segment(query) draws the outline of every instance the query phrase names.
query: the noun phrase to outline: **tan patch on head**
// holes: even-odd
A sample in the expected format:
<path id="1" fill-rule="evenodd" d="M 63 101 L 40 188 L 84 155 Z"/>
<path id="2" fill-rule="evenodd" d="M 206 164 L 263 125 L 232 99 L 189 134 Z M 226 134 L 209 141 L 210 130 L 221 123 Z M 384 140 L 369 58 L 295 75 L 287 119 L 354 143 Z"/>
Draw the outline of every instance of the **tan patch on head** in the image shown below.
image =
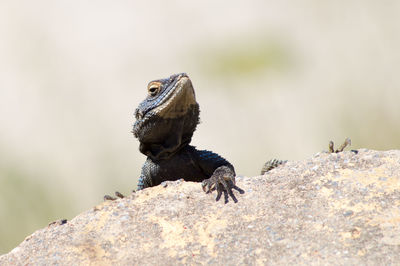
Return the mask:
<path id="1" fill-rule="evenodd" d="M 183 116 L 187 113 L 191 106 L 196 104 L 195 94 L 190 79 L 187 77 L 182 77 L 176 84 L 173 92 L 168 100 L 164 103 L 156 108 L 155 109 L 156 113 L 160 116 L 164 118 L 174 118 Z"/>

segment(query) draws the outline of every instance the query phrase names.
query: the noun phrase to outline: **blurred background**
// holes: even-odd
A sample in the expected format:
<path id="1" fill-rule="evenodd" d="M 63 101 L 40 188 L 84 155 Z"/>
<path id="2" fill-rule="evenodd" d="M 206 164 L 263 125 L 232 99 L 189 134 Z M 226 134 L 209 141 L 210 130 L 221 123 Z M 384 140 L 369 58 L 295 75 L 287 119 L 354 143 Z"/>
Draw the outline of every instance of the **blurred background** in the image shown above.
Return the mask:
<path id="1" fill-rule="evenodd" d="M 239 175 L 257 176 L 264 162 L 272 158 L 300 160 L 327 148 L 329 139 L 340 145 L 346 137 L 351 137 L 354 147 L 383 150 L 400 148 L 400 50 L 400 1 L 327 1 L 310 0 L 292 1 L 261 0 L 243 1 L 164 1 L 160 0 L 136 1 L 72 1 L 62 0 L 0 1 L 0 253 L 7 252 L 20 243 L 27 235 L 57 219 L 73 217 L 101 202 L 104 194 L 111 194 L 117 190 L 128 195 L 135 187 L 145 158 L 138 150 L 138 142 L 130 132 L 134 120 L 133 113 L 137 105 L 145 98 L 148 81 L 186 71 L 192 79 L 201 109 L 201 123 L 194 135 L 193 144 L 200 148 L 218 152 L 233 163 Z"/>

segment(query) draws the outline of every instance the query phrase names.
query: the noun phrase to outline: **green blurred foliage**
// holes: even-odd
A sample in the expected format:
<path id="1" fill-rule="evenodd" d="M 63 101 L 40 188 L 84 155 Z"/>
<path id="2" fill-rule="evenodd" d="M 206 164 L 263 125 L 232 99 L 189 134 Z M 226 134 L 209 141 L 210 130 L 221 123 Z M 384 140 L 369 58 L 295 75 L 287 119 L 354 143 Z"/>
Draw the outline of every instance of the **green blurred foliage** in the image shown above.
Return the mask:
<path id="1" fill-rule="evenodd" d="M 46 189 L 41 182 L 34 183 L 34 178 L 24 171 L 16 167 L 11 167 L 9 165 L 5 167 L 0 167 L 0 212 L 2 216 L 0 220 L 0 255 L 7 252 L 18 245 L 26 237 L 36 230 L 45 226 L 52 221 L 63 218 L 57 215 L 73 214 L 68 206 L 66 195 L 58 195 L 58 197 L 52 197 L 50 191 Z"/>
<path id="2" fill-rule="evenodd" d="M 203 52 L 208 56 L 201 56 L 200 59 L 202 62 L 202 68 L 208 75 L 217 77 L 244 78 L 251 75 L 264 74 L 267 72 L 280 72 L 286 70 L 293 65 L 294 61 L 291 53 L 284 43 L 272 38 L 264 38 L 250 37 L 244 39 L 247 41 L 239 41 L 235 39 L 231 41 L 227 41 L 219 44 L 220 45 Z"/>

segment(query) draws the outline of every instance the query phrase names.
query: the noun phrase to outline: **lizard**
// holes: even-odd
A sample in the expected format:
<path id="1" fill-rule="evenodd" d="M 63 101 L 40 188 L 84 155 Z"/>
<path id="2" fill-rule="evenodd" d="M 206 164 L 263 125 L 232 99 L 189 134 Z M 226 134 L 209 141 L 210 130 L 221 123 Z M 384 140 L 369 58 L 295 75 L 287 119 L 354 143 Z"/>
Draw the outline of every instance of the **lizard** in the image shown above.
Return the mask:
<path id="1" fill-rule="evenodd" d="M 232 191 L 233 187 L 241 193 L 244 192 L 235 185 L 235 174 L 234 166 L 221 156 L 208 150 L 199 150 L 190 144 L 194 132 L 199 122 L 200 109 L 195 97 L 195 93 L 190 77 L 185 73 L 174 74 L 167 78 L 154 80 L 149 82 L 147 88 L 148 95 L 135 110 L 136 121 L 133 126 L 132 133 L 139 141 L 139 151 L 147 157 L 142 169 L 137 188 L 139 190 L 158 185 L 165 181 L 174 181 L 180 179 L 187 181 L 201 182 L 204 192 L 209 193 L 214 190 L 218 192 L 216 200 L 220 198 L 223 191 L 225 195 L 225 201 L 227 201 L 227 192 L 236 203 L 237 201 Z M 116 199 L 107 195 L 104 200 L 111 200 Z M 116 192 L 117 197 L 123 198 L 122 193 Z"/>
<path id="2" fill-rule="evenodd" d="M 217 189 L 217 200 L 221 197 L 222 191 L 226 192 L 237 202 L 231 188 L 234 188 L 243 194 L 245 192 L 235 185 L 235 171 L 233 166 L 224 158 L 217 154 L 207 150 L 198 150 L 190 144 L 194 132 L 199 122 L 200 109 L 196 99 L 192 82 L 186 73 L 172 74 L 169 78 L 153 80 L 147 84 L 148 95 L 135 110 L 136 121 L 133 126 L 132 133 L 140 142 L 139 151 L 148 157 L 142 168 L 137 190 L 158 185 L 165 181 L 180 180 L 202 182 L 202 188 L 207 193 Z M 261 172 L 262 175 L 288 161 L 275 159 L 266 162 Z M 346 139 L 346 143 L 335 152 L 341 152 L 350 141 Z M 115 198 L 105 194 L 104 200 L 114 200 Z M 333 142 L 329 142 L 329 150 L 333 152 Z M 117 191 L 116 196 L 120 198 L 125 197 Z"/>
<path id="3" fill-rule="evenodd" d="M 283 160 L 274 159 L 267 161 L 263 166 L 261 170 L 261 175 L 263 175 L 267 173 L 269 171 L 279 166 L 280 165 L 284 164 L 288 161 L 287 160 Z M 343 152 L 343 151 L 346 147 L 351 146 L 351 139 L 347 137 L 344 142 L 339 148 L 335 150 L 334 147 L 334 142 L 332 141 L 329 142 L 328 149 L 328 153 L 338 153 Z M 353 152 L 355 152 L 354 149 Z"/>

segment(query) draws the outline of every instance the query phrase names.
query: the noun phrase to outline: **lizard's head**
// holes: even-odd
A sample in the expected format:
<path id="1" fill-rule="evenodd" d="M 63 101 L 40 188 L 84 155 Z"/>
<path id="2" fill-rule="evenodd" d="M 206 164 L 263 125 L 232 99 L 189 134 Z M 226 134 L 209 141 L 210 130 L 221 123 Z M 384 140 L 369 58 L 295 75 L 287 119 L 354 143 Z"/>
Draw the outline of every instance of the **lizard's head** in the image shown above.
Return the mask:
<path id="1" fill-rule="evenodd" d="M 184 145 L 189 143 L 199 120 L 199 107 L 196 101 L 193 87 L 190 78 L 184 73 L 172 75 L 169 78 L 156 80 L 150 82 L 147 87 L 148 95 L 144 101 L 140 103 L 135 112 L 136 121 L 133 127 L 133 135 L 138 138 L 141 144 L 140 149 L 141 152 L 153 158 L 162 158 L 167 157 L 172 154 Z"/>
<path id="2" fill-rule="evenodd" d="M 169 78 L 156 80 L 149 82 L 147 89 L 148 91 L 148 96 L 139 106 L 136 110 L 135 115 L 137 120 L 140 120 L 155 114 L 166 119 L 178 117 L 184 115 L 192 104 L 196 104 L 195 94 L 190 78 L 184 73 L 171 75 Z"/>

